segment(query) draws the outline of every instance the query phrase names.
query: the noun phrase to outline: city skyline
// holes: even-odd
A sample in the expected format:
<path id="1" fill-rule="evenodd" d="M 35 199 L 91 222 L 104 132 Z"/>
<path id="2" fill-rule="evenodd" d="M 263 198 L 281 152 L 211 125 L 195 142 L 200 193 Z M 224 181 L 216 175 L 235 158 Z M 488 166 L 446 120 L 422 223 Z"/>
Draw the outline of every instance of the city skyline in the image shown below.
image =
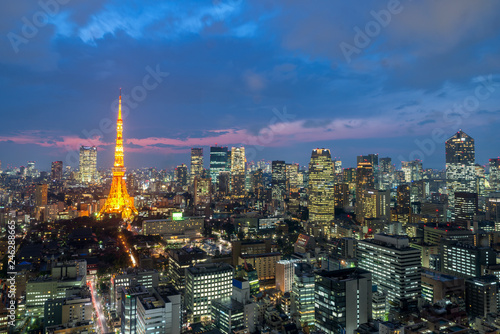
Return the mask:
<path id="1" fill-rule="evenodd" d="M 129 127 L 125 131 L 128 166 L 135 168 L 150 166 L 169 168 L 189 161 L 190 147 L 245 146 L 254 156 L 251 160 L 285 160 L 307 165 L 310 149 L 326 147 L 347 166 L 355 166 L 355 156 L 372 153 L 392 157 L 393 161 L 411 160 L 410 155 L 430 142 L 434 147 L 419 157 L 427 168 L 444 168 L 442 141 L 433 137 L 446 138 L 461 128 L 477 140 L 477 162 L 483 164 L 500 153 L 496 148 L 495 129 L 499 124 L 498 113 L 500 64 L 492 57 L 499 45 L 495 15 L 500 4 L 457 1 L 451 7 L 444 2 L 425 1 L 416 3 L 400 2 L 393 8 L 387 3 L 342 4 L 335 2 L 312 7 L 301 3 L 268 3 L 221 0 L 175 6 L 154 2 L 142 3 L 139 14 L 131 2 L 102 1 L 98 4 L 67 3 L 51 8 L 13 4 L 0 14 L 6 23 L 0 30 L 5 36 L 0 53 L 3 79 L 0 83 L 4 105 L 4 127 L 0 135 L 0 149 L 4 165 L 20 166 L 32 159 L 45 166 L 56 160 L 76 167 L 78 147 L 97 145 L 99 150 L 98 168 L 112 165 L 114 136 L 112 122 L 117 103 L 116 92 L 122 86 Z M 424 20 L 428 12 L 443 12 L 441 20 Z M 42 15 L 50 18 L 34 26 L 34 19 Z M 412 35 L 412 45 L 404 38 Z M 171 20 L 172 26 L 159 23 Z"/>

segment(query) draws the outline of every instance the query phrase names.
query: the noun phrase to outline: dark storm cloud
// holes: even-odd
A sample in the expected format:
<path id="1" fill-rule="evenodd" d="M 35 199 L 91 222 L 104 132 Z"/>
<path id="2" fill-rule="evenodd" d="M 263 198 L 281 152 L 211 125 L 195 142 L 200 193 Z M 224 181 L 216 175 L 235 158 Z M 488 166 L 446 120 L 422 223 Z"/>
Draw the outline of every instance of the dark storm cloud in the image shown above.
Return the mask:
<path id="1" fill-rule="evenodd" d="M 474 93 L 478 76 L 499 74 L 500 22 L 496 18 L 500 3 L 483 1 L 401 1 L 402 10 L 348 62 L 339 45 L 343 42 L 355 45 L 356 26 L 362 30 L 374 19 L 373 12 L 387 11 L 389 2 L 371 1 L 356 2 L 320 1 L 314 6 L 299 0 L 281 2 L 225 0 L 215 1 L 70 1 L 49 13 L 37 2 L 23 0 L 11 2 L 0 15 L 0 88 L 2 100 L 2 128 L 0 132 L 0 159 L 23 165 L 26 160 L 38 160 L 47 170 L 50 162 L 82 144 L 94 143 L 103 148 L 98 162 L 103 167 L 112 161 L 112 150 L 106 149 L 113 141 L 118 89 L 126 96 L 124 130 L 131 167 L 161 162 L 171 166 L 188 160 L 187 146 L 220 144 L 233 145 L 254 141 L 266 149 L 258 152 L 263 159 L 279 148 L 281 159 L 304 162 L 309 158 L 310 145 L 338 147 L 339 141 L 355 138 L 358 130 L 375 148 L 377 141 L 385 148 L 389 139 L 398 136 L 398 150 L 403 150 L 402 143 L 413 145 L 409 135 L 420 124 L 419 135 L 425 135 L 444 122 L 441 114 Z M 471 113 L 466 125 L 473 128 L 500 122 L 475 116 L 495 116 L 500 98 L 500 86 Z M 25 34 L 35 15 L 45 12 L 49 20 L 29 36 Z M 355 141 L 346 154 L 365 149 L 366 142 Z M 27 41 L 13 47 L 10 33 L 16 34 Z M 262 141 L 262 136 L 270 131 L 273 140 Z M 280 114 L 284 106 L 291 119 Z M 437 155 L 428 161 L 442 163 Z M 446 131 L 457 131 L 446 122 Z M 159 71 L 169 75 L 161 76 L 151 74 Z"/>

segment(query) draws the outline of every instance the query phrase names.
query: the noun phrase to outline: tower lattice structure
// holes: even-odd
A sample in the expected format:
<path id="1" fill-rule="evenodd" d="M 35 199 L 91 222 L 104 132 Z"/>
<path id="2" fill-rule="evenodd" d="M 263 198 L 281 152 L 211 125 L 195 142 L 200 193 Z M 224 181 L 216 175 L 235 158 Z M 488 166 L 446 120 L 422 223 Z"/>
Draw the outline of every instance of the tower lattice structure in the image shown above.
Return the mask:
<path id="1" fill-rule="evenodd" d="M 113 169 L 113 177 L 110 191 L 104 206 L 101 209 L 99 215 L 101 217 L 106 214 L 121 214 L 122 219 L 128 219 L 138 214 L 138 213 L 134 205 L 133 198 L 128 195 L 124 177 L 126 169 L 124 166 L 123 131 L 123 125 L 121 105 L 121 91 L 120 89 L 119 108 L 117 122 L 117 132 L 115 152 L 115 159 Z"/>

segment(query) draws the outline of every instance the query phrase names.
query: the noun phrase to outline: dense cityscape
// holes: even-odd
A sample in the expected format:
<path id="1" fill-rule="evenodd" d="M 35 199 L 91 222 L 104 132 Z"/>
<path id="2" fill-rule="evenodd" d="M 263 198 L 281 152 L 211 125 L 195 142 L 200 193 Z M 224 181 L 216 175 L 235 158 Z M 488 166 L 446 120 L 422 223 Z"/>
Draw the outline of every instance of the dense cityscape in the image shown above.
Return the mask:
<path id="1" fill-rule="evenodd" d="M 97 171 L 98 148 L 82 146 L 79 152 L 79 168 L 75 171 L 61 161 L 52 162 L 50 172 L 38 171 L 33 161 L 22 167 L 2 171 L 0 224 L 7 233 L 3 242 L 4 256 L 1 269 L 4 277 L 2 327 L 21 333 L 188 333 L 395 333 L 401 331 L 412 333 L 477 331 L 481 333 L 497 331 L 500 267 L 497 263 L 500 211 L 500 158 L 491 158 L 486 166 L 475 162 L 475 140 L 460 129 L 443 143 L 447 162 L 444 170 L 424 169 L 421 160 L 401 161 L 401 168 L 397 170 L 391 158 L 371 154 L 357 156 L 357 167 L 344 169 L 340 160 L 333 160 L 329 148 L 312 149 L 309 167 L 283 161 L 246 161 L 245 147 L 209 147 L 209 168 L 204 167 L 204 147 L 192 148 L 190 163 L 177 166 L 173 171 L 147 168 L 126 172 L 121 98 L 120 94 L 116 134 L 115 161 L 112 170 Z"/>
<path id="2" fill-rule="evenodd" d="M 252 0 L 117 1 L 18 0 L 3 2 L 0 17 L 0 96 L 2 100 L 0 138 L 0 334 L 500 334 L 500 149 L 498 142 L 500 91 L 500 2 L 459 0 L 270 1 Z"/>

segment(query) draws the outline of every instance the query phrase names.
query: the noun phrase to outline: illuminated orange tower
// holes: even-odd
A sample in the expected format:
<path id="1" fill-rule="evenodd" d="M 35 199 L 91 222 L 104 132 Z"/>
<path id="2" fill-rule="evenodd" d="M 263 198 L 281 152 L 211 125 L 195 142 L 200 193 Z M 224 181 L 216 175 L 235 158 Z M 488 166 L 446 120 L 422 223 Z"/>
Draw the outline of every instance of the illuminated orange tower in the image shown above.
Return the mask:
<path id="1" fill-rule="evenodd" d="M 115 159 L 113 169 L 113 177 L 110 192 L 103 208 L 100 210 L 99 217 L 101 217 L 106 214 L 121 214 L 122 219 L 127 219 L 137 215 L 137 211 L 134 205 L 133 200 L 128 194 L 124 177 L 126 169 L 124 166 L 124 159 L 123 138 L 122 133 L 123 129 L 123 125 L 121 107 L 121 90 L 120 88 L 119 107 L 117 125 L 117 132 L 115 152 Z"/>

